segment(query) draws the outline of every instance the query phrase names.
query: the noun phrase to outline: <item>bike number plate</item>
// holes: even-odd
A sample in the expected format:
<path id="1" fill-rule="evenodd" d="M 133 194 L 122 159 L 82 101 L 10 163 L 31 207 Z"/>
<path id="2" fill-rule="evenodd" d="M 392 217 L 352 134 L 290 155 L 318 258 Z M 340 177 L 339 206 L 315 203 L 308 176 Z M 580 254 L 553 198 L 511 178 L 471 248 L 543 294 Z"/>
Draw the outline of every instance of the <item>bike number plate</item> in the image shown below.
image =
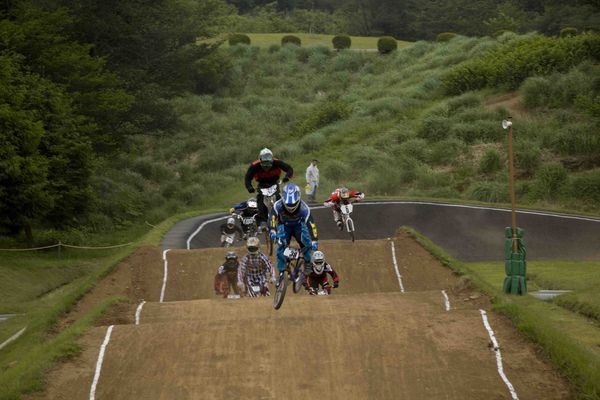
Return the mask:
<path id="1" fill-rule="evenodd" d="M 285 257 L 293 259 L 297 257 L 298 251 L 298 250 L 293 248 L 287 247 L 284 251 L 284 255 Z"/>
<path id="2" fill-rule="evenodd" d="M 233 244 L 234 240 L 235 239 L 231 236 L 227 236 L 229 237 L 226 237 L 225 241 L 230 244 Z"/>
<path id="3" fill-rule="evenodd" d="M 275 194 L 277 190 L 277 185 L 274 185 L 268 188 L 261 189 L 262 194 L 265 196 L 271 196 Z"/>
<path id="4" fill-rule="evenodd" d="M 353 207 L 353 205 L 351 204 L 344 204 L 340 206 L 341 212 L 344 214 L 348 214 L 352 213 Z"/>
<path id="5" fill-rule="evenodd" d="M 250 225 L 254 223 L 254 218 L 244 218 L 243 220 L 243 224 L 246 225 Z"/>

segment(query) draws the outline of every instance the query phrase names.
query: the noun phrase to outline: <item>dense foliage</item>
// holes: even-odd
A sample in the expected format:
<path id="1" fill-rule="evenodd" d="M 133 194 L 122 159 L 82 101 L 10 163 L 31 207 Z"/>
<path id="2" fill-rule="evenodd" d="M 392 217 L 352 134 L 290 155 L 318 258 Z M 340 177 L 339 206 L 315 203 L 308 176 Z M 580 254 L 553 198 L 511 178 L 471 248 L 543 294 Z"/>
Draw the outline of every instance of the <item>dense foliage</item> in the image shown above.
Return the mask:
<path id="1" fill-rule="evenodd" d="M 185 91 L 205 93 L 215 90 L 227 73 L 227 62 L 215 52 L 217 44 L 198 44 L 198 38 L 214 35 L 220 26 L 220 20 L 231 13 L 231 8 L 218 0 L 188 1 L 162 0 L 147 8 L 144 1 L 115 2 L 58 0 L 42 2 L 18 0 L 3 3 L 0 7 L 0 101 L 0 124 L 2 137 L 0 179 L 0 233 L 12 235 L 24 231 L 32 241 L 32 225 L 59 228 L 90 222 L 90 211 L 102 205 L 93 194 L 100 189 L 94 167 L 122 146 L 126 137 L 133 134 L 158 134 L 171 131 L 176 127 L 176 117 L 167 99 Z"/>
<path id="2" fill-rule="evenodd" d="M 439 33 L 448 32 L 472 36 L 495 35 L 499 32 L 510 31 L 520 33 L 536 31 L 549 35 L 559 35 L 562 28 L 571 27 L 581 32 L 597 30 L 600 25 L 600 4 L 595 0 L 566 1 L 552 0 L 522 0 L 510 1 L 478 0 L 434 0 L 430 1 L 398 0 L 290 0 L 273 2 L 258 0 L 227 0 L 237 7 L 240 14 L 235 20 L 233 30 L 244 32 L 300 32 L 336 34 L 342 32 L 352 35 L 365 36 L 391 35 L 402 40 L 434 40 Z"/>

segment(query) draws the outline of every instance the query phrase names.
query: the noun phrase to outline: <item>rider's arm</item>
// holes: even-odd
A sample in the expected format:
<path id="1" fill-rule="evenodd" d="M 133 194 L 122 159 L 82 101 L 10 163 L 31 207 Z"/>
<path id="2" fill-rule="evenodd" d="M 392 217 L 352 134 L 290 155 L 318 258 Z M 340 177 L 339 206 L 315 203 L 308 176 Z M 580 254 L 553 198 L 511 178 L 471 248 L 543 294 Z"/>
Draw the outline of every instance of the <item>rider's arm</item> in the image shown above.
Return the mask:
<path id="1" fill-rule="evenodd" d="M 284 180 L 288 180 L 292 178 L 293 178 L 293 174 L 294 172 L 292 166 L 278 159 L 275 159 L 273 163 L 273 168 L 278 167 L 286 173 L 284 177 Z"/>
<path id="2" fill-rule="evenodd" d="M 362 200 L 365 196 L 363 192 L 357 191 L 351 191 L 350 193 L 350 197 L 354 199 L 356 200 L 354 201 L 358 201 Z"/>
<path id="3" fill-rule="evenodd" d="M 262 258 L 265 270 L 266 273 L 267 271 L 270 277 L 275 277 L 275 274 L 273 265 L 269 259 L 263 254 L 261 254 L 261 258 Z"/>
<path id="4" fill-rule="evenodd" d="M 254 175 L 256 172 L 256 163 L 255 165 L 254 163 L 249 166 L 245 175 L 244 182 L 245 186 L 248 191 L 254 190 L 253 185 L 252 187 L 252 182 Z"/>
<path id="5" fill-rule="evenodd" d="M 246 264 L 247 258 L 245 257 L 243 257 L 239 264 L 237 277 L 238 283 L 243 283 L 244 279 L 245 272 L 246 268 Z"/>

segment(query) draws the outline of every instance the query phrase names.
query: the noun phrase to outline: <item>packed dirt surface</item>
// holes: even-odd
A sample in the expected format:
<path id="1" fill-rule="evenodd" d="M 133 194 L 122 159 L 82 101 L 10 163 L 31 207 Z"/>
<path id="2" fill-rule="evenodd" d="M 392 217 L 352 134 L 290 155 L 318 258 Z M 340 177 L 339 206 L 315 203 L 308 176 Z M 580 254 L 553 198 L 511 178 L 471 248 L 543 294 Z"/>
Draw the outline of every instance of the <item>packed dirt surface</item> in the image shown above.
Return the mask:
<path id="1" fill-rule="evenodd" d="M 305 399 L 309 398 L 358 399 L 511 399 L 511 391 L 500 375 L 495 351 L 490 348 L 490 337 L 479 310 L 486 310 L 490 325 L 500 345 L 504 373 L 520 399 L 568 399 L 573 397 L 567 384 L 516 331 L 508 320 L 491 312 L 487 299 L 471 289 L 405 233 L 390 240 L 321 240 L 320 247 L 341 276 L 341 285 L 331 296 L 310 296 L 303 292 L 295 294 L 289 289 L 281 309 L 273 310 L 272 297 L 231 299 L 214 296 L 213 275 L 223 259 L 225 249 L 175 250 L 164 252 L 146 247 L 130 257 L 104 280 L 131 301 L 100 323 L 113 325 L 109 341 L 106 325 L 97 326 L 81 339 L 83 351 L 75 360 L 62 364 L 48 375 L 46 392 L 30 397 L 36 399 L 170 399 Z M 102 343 L 106 343 L 103 360 L 99 356 Z M 97 373 L 97 385 L 91 385 Z M 392 245 L 397 259 L 395 267 Z"/>

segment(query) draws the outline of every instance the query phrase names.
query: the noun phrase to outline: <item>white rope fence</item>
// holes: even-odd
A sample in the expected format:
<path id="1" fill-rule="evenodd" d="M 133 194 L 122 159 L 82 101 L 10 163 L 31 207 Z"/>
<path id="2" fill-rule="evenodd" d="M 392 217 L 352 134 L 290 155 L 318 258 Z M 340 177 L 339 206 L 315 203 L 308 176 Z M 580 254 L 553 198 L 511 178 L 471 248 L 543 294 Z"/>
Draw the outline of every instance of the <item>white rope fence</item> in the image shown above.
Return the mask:
<path id="1" fill-rule="evenodd" d="M 8 249 L 0 248 L 0 251 L 15 252 L 34 251 L 47 249 L 59 247 L 57 248 L 70 248 L 90 250 L 105 249 L 111 249 L 123 247 L 132 245 L 136 242 L 131 242 L 122 244 L 107 246 L 81 246 L 65 244 L 60 242 L 59 243 L 52 245 L 45 246 L 32 248 L 12 249 Z"/>

